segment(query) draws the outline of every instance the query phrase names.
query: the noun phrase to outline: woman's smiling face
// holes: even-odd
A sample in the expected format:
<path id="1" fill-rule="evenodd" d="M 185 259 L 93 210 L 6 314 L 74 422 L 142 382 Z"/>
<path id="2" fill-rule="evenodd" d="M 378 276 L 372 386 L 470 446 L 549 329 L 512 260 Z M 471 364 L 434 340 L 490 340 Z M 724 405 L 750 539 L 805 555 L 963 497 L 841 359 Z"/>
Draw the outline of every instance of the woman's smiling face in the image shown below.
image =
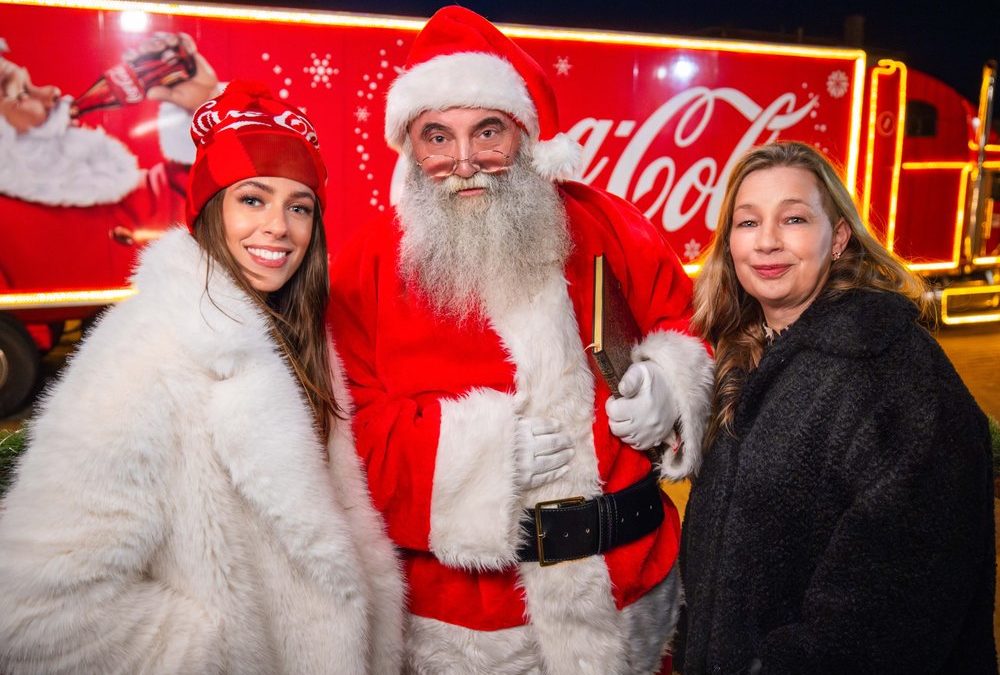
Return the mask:
<path id="1" fill-rule="evenodd" d="M 254 177 L 239 181 L 225 189 L 222 212 L 227 246 L 252 288 L 266 294 L 279 290 L 298 270 L 311 240 L 317 201 L 313 191 L 301 182 L 279 177 Z"/>
<path id="2" fill-rule="evenodd" d="M 834 254 L 843 250 L 850 236 L 848 225 L 841 219 L 834 225 L 825 209 L 818 181 L 811 171 L 797 167 L 773 167 L 752 172 L 745 177 L 737 192 L 729 238 L 729 247 L 737 277 L 743 289 L 760 303 L 767 322 L 772 328 L 781 329 L 793 323 L 814 300 L 826 282 Z"/>

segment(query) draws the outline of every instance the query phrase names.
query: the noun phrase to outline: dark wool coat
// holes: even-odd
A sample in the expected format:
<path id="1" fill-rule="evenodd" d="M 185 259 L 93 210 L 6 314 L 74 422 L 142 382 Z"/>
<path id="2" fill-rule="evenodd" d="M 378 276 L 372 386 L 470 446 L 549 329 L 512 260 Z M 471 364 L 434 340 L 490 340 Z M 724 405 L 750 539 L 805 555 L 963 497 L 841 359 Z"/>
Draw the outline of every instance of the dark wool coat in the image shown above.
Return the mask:
<path id="1" fill-rule="evenodd" d="M 722 432 L 708 453 L 693 487 L 684 525 L 681 562 L 688 606 L 683 673 L 993 673 L 997 670 L 992 626 L 995 558 L 991 461 L 988 422 L 937 343 L 916 322 L 912 305 L 897 295 L 867 291 L 815 302 L 769 350 L 746 381 L 734 421 L 735 437 Z"/>

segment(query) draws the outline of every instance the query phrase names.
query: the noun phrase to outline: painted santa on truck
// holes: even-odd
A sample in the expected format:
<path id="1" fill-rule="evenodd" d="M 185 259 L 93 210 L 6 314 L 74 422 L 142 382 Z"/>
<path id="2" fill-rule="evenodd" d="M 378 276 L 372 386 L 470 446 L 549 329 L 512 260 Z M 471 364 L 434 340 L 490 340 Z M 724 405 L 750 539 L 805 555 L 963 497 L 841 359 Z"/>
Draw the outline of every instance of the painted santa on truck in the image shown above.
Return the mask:
<path id="1" fill-rule="evenodd" d="M 184 42 L 192 54 L 196 68 L 192 77 L 172 87 L 157 86 L 144 93 L 146 98 L 162 101 L 156 127 L 165 161 L 143 169 L 130 149 L 120 140 L 74 116 L 74 98 L 62 95 L 57 86 L 33 84 L 28 67 L 0 55 L 0 230 L 6 231 L 7 254 L 17 256 L 20 241 L 30 246 L 42 239 L 38 231 L 46 233 L 44 239 L 53 243 L 53 257 L 61 261 L 75 252 L 77 264 L 16 266 L 17 278 L 7 278 L 0 267 L 0 288 L 102 288 L 122 286 L 134 256 L 131 245 L 154 238 L 172 224 L 183 220 L 187 174 L 195 150 L 186 134 L 192 111 L 217 92 L 218 79 L 210 64 L 197 52 L 193 41 L 185 34 L 158 34 L 147 40 L 139 49 L 160 49 L 165 41 Z M 17 237 L 19 228 L 32 228 L 31 237 Z M 102 256 L 120 258 L 120 264 L 108 264 Z M 110 237 L 124 246 L 107 246 Z M 87 264 L 88 256 L 101 256 Z"/>

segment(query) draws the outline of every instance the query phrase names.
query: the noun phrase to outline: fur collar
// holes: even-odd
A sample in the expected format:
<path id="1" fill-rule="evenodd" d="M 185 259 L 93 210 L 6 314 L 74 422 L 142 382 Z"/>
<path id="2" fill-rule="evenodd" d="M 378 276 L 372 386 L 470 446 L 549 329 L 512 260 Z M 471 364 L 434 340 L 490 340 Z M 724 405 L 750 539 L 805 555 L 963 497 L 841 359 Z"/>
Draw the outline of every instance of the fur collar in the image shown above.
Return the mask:
<path id="1" fill-rule="evenodd" d="M 869 358 L 882 353 L 894 343 L 899 334 L 916 320 L 916 309 L 910 301 L 898 294 L 872 290 L 855 290 L 833 297 L 821 297 L 815 301 L 773 346 L 773 352 L 787 355 L 794 351 L 809 349 L 850 358 Z"/>
<path id="2" fill-rule="evenodd" d="M 168 322 L 175 327 L 176 336 L 189 356 L 221 377 L 227 377 L 233 373 L 238 363 L 251 356 L 274 352 L 275 348 L 264 314 L 244 291 L 240 290 L 219 264 L 212 264 L 209 277 L 208 257 L 185 228 L 175 228 L 145 248 L 132 280 L 140 293 L 155 298 L 154 304 L 162 309 Z"/>

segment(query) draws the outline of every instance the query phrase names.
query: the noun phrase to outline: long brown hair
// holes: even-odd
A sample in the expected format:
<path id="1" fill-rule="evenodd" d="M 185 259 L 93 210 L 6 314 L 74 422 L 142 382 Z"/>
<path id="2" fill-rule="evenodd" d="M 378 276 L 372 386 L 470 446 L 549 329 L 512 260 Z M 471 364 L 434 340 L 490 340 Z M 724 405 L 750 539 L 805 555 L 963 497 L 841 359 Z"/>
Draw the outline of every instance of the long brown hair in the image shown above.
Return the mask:
<path id="1" fill-rule="evenodd" d="M 221 190 L 207 202 L 195 222 L 194 230 L 196 242 L 208 253 L 209 262 L 206 277 L 206 292 L 214 263 L 220 265 L 238 287 L 245 292 L 267 317 L 272 335 L 294 373 L 311 407 L 317 432 L 324 443 L 331 426 L 331 416 L 341 417 L 341 410 L 334 397 L 330 377 L 330 360 L 325 322 L 325 315 L 329 297 L 328 258 L 324 224 L 318 204 L 314 212 L 312 235 L 300 267 L 279 290 L 266 295 L 252 287 L 226 244 L 223 216 L 223 203 L 225 190 Z"/>
<path id="2" fill-rule="evenodd" d="M 815 149 L 800 142 L 778 141 L 750 150 L 735 166 L 728 181 L 714 239 L 695 287 L 693 328 L 715 348 L 716 367 L 712 417 L 706 435 L 706 448 L 721 429 L 730 432 L 741 390 L 747 374 L 758 366 L 764 350 L 763 312 L 758 302 L 744 290 L 738 281 L 729 245 L 736 195 L 744 179 L 753 172 L 776 167 L 790 167 L 808 170 L 816 177 L 825 212 L 834 226 L 842 219 L 850 229 L 850 238 L 839 259 L 831 262 L 830 272 L 818 298 L 829 298 L 853 289 L 874 289 L 900 294 L 914 303 L 924 319 L 933 317 L 933 305 L 926 297 L 924 281 L 914 275 L 873 237 L 865 226 L 849 193 L 833 165 Z"/>

